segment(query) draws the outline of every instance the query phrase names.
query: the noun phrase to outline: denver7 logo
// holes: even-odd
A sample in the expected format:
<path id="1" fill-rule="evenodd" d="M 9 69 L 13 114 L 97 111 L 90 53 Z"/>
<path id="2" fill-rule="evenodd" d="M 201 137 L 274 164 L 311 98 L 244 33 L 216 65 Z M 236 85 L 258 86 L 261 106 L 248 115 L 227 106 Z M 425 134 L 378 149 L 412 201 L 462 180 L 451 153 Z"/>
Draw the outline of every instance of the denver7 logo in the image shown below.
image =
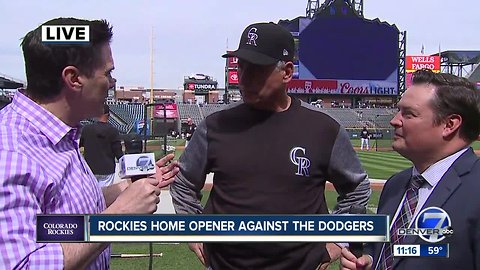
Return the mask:
<path id="1" fill-rule="evenodd" d="M 435 207 L 430 207 L 422 210 L 419 214 L 416 221 L 416 228 L 420 231 L 424 231 L 427 233 L 418 233 L 419 237 L 424 240 L 431 243 L 435 243 L 443 240 L 447 236 L 453 235 L 453 230 L 451 227 L 451 220 L 447 212 L 441 208 Z"/>

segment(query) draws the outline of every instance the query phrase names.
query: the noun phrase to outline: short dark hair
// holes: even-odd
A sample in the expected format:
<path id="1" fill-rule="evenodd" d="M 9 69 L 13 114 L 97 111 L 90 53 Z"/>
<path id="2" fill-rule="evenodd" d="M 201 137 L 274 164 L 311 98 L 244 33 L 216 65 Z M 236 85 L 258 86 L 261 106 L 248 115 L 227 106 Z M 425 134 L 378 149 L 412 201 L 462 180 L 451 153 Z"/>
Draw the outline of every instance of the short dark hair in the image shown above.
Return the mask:
<path id="1" fill-rule="evenodd" d="M 432 109 L 436 112 L 434 123 L 439 125 L 448 115 L 457 114 L 461 116 L 463 121 L 459 131 L 460 137 L 470 142 L 476 140 L 480 133 L 480 93 L 476 86 L 465 78 L 446 73 L 435 73 L 430 70 L 423 69 L 416 71 L 413 75 L 413 79 L 412 83 L 415 85 L 422 84 L 432 84 L 436 88 L 434 96 L 431 102 Z"/>
<path id="2" fill-rule="evenodd" d="M 63 86 L 61 74 L 63 69 L 69 65 L 77 67 L 81 73 L 89 77 L 93 76 L 93 71 L 102 64 L 101 53 L 100 47 L 106 44 L 110 43 L 113 33 L 112 28 L 106 20 L 94 20 L 92 21 L 73 18 L 57 18 L 46 22 L 40 26 L 26 34 L 21 44 L 24 56 L 27 81 L 27 86 L 26 93 L 33 98 L 40 100 L 51 98 L 57 96 L 60 92 Z M 82 44 L 59 44 L 43 43 L 41 39 L 42 37 L 41 26 L 43 25 L 89 25 L 90 31 L 90 42 Z"/>

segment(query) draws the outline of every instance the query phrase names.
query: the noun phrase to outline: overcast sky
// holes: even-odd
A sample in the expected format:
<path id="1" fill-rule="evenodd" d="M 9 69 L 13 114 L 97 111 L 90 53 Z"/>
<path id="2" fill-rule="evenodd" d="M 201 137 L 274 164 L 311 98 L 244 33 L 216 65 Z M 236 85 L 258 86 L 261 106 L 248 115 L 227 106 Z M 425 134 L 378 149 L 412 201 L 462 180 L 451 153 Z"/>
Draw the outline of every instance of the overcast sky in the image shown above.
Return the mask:
<path id="1" fill-rule="evenodd" d="M 18 79 L 25 80 L 23 57 L 19 46 L 21 38 L 28 32 L 47 20 L 57 17 L 75 17 L 89 19 L 106 19 L 114 26 L 114 38 L 111 44 L 116 68 L 114 75 L 117 79 L 117 86 L 139 86 L 150 87 L 151 61 L 151 36 L 153 26 L 154 44 L 154 87 L 169 88 L 180 88 L 183 83 L 183 76 L 195 73 L 205 73 L 218 79 L 220 87 L 224 85 L 224 71 L 225 61 L 220 57 L 227 48 L 233 49 L 237 47 L 240 34 L 247 25 L 254 22 L 267 21 L 277 22 L 281 19 L 293 19 L 299 16 L 304 16 L 307 4 L 306 0 L 146 0 L 139 1 L 98 0 L 69 1 L 51 0 L 45 1 L 23 0 L 0 0 L 0 31 L 2 35 L 0 43 L 0 73 Z M 442 50 L 480 50 L 480 36 L 478 30 L 480 23 L 480 0 L 364 0 L 364 13 L 366 18 L 371 19 L 377 18 L 395 25 L 402 31 L 407 31 L 407 55 L 419 55 L 423 43 L 425 47 L 425 54 L 437 53 L 440 44 Z"/>

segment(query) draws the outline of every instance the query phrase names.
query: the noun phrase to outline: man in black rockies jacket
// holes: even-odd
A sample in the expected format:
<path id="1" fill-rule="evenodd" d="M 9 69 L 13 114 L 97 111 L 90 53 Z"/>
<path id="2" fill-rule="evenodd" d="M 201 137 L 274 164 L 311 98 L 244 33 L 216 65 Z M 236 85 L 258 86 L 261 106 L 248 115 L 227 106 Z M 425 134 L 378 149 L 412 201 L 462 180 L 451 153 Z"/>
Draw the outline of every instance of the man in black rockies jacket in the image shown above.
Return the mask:
<path id="1" fill-rule="evenodd" d="M 120 136 L 118 130 L 108 122 L 110 110 L 108 105 L 104 105 L 104 113 L 99 117 L 97 122 L 85 126 L 82 130 L 80 143 L 80 147 L 84 146 L 84 155 L 87 163 L 96 177 L 101 187 L 108 186 L 114 182 L 115 166 L 115 158 L 120 159 L 123 155 L 123 154 Z"/>
<path id="2" fill-rule="evenodd" d="M 333 119 L 312 106 L 287 95 L 286 85 L 292 79 L 294 46 L 293 37 L 288 31 L 273 23 L 259 23 L 248 26 L 241 36 L 239 49 L 223 57 L 239 57 L 239 84 L 243 99 L 224 110 L 209 115 L 198 127 L 188 147 L 180 158 L 180 171 L 171 187 L 171 192 L 176 212 L 184 214 L 328 214 L 324 193 L 326 181 L 332 182 L 340 195 L 334 213 L 346 213 L 352 204 L 366 204 L 371 193 L 367 175 L 362 168 L 350 142 L 347 132 Z M 312 243 L 193 243 L 189 245 L 204 265 L 216 270 L 229 269 L 314 269 L 335 259 L 340 255 L 340 249 L 336 244 Z M 214 185 L 205 208 L 200 205 L 200 192 L 208 172 L 214 172 Z"/>
<path id="3" fill-rule="evenodd" d="M 187 147 L 197 127 L 193 122 L 192 118 L 188 117 L 187 120 L 187 126 L 184 132 L 185 138 L 186 140 L 185 147 Z"/>

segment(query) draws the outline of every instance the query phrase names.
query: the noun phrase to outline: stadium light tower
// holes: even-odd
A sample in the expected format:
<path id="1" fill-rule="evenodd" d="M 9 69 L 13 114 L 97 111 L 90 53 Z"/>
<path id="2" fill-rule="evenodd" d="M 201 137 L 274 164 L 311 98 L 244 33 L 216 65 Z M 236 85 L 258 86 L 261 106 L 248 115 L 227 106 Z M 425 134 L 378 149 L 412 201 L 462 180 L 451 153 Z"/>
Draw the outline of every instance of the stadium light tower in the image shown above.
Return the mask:
<path id="1" fill-rule="evenodd" d="M 363 0 L 351 0 L 352 6 L 353 4 L 354 9 L 360 17 L 364 17 L 363 12 Z"/>
<path id="2" fill-rule="evenodd" d="M 313 18 L 315 13 L 319 8 L 319 0 L 308 0 L 306 11 L 306 17 L 311 18 Z"/>
<path id="3" fill-rule="evenodd" d="M 306 17 L 311 18 L 313 18 L 316 12 L 326 6 L 335 1 L 336 0 L 324 0 L 324 1 L 320 7 L 320 5 L 319 0 L 308 0 L 307 3 L 306 13 Z M 361 17 L 363 17 L 363 0 L 342 0 L 350 4 L 354 9 L 357 14 Z"/>
<path id="4" fill-rule="evenodd" d="M 153 88 L 154 78 L 153 74 L 154 64 L 154 30 L 152 25 L 151 32 L 151 56 L 150 79 L 151 86 L 150 91 L 150 96 L 149 103 L 152 104 L 153 104 L 154 100 L 154 92 Z M 152 119 L 153 117 L 153 109 L 152 111 Z"/>

